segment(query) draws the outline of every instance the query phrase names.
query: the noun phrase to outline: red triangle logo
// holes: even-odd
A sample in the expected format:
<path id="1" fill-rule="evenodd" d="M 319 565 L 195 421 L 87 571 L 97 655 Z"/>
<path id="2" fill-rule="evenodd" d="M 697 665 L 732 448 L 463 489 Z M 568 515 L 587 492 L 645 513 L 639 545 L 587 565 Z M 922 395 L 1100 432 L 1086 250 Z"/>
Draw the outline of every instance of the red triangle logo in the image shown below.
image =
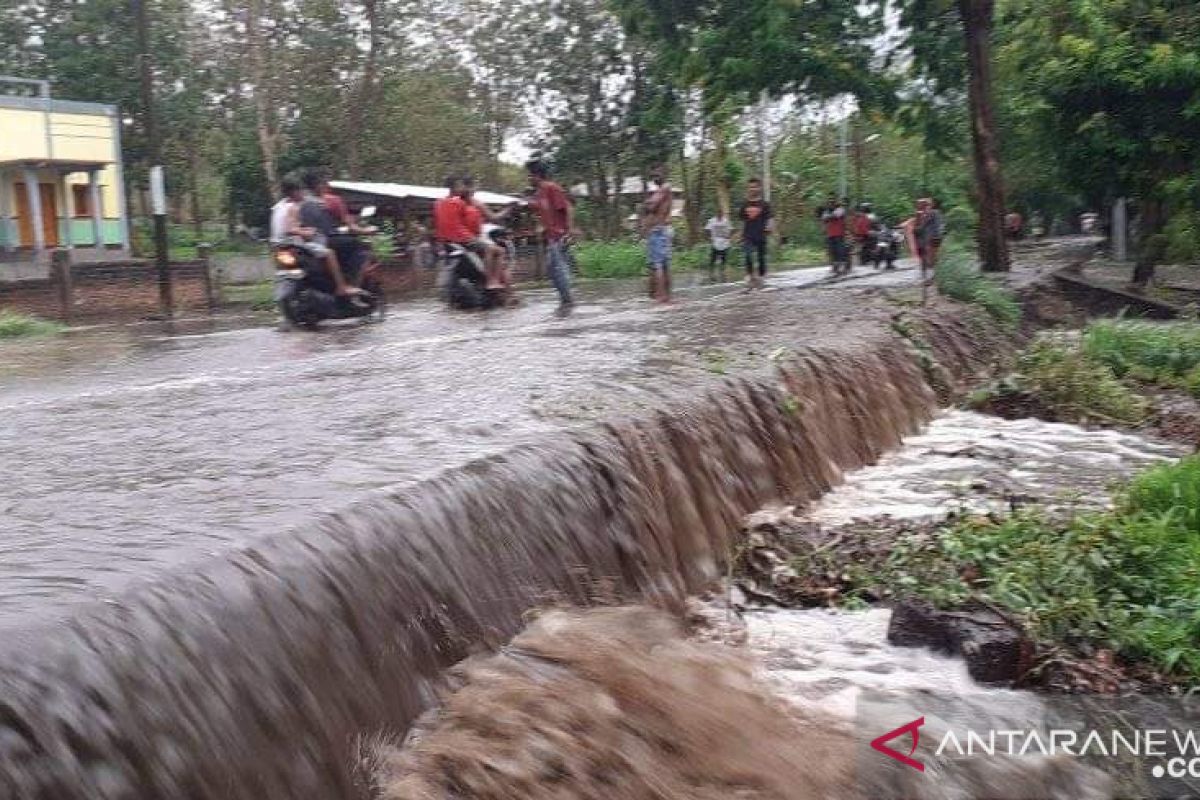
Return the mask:
<path id="1" fill-rule="evenodd" d="M 870 743 L 871 748 L 882 754 L 918 771 L 924 772 L 925 768 L 924 764 L 912 758 L 919 743 L 919 730 L 925 723 L 924 716 L 904 725 L 877 738 Z M 910 733 L 912 737 L 912 745 L 907 756 L 889 747 L 886 743 Z"/>

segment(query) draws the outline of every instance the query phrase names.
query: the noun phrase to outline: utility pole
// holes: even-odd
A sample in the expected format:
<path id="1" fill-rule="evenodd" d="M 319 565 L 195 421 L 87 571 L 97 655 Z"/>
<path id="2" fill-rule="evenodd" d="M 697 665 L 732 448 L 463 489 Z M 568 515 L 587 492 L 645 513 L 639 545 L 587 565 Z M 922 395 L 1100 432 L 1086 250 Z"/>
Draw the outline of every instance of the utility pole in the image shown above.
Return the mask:
<path id="1" fill-rule="evenodd" d="M 841 121 L 840 126 L 840 148 L 839 171 L 839 200 L 847 198 L 848 194 L 848 171 L 847 167 L 848 135 L 849 116 L 844 116 Z"/>
<path id="2" fill-rule="evenodd" d="M 165 188 L 161 158 L 161 145 L 155 118 L 153 77 L 150 51 L 146 0 L 131 0 L 135 19 L 139 56 L 138 54 L 144 133 L 146 137 L 147 159 L 150 167 L 151 201 L 154 224 L 154 241 L 161 309 L 169 319 L 173 314 L 173 294 L 168 259 Z"/>
<path id="3" fill-rule="evenodd" d="M 854 121 L 853 138 L 853 154 L 855 181 L 854 186 L 855 203 L 862 203 L 864 199 L 863 194 L 864 143 L 861 119 L 857 114 Z"/>

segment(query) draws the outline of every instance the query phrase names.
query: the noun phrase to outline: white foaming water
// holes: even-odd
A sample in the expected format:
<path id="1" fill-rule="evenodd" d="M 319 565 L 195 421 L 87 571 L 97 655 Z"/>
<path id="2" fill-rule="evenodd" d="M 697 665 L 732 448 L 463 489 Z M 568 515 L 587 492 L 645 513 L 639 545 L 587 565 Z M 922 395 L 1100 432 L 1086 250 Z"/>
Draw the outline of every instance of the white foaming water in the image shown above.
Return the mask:
<path id="1" fill-rule="evenodd" d="M 936 518 L 962 508 L 978 512 L 1008 509 L 1011 497 L 1052 505 L 1072 504 L 1105 505 L 1112 484 L 1158 462 L 1184 455 L 1184 449 L 1131 434 L 1108 430 L 1089 430 L 1073 425 L 1049 423 L 1031 419 L 1011 420 L 965 411 L 951 410 L 935 419 L 924 433 L 909 438 L 902 448 L 881 458 L 878 464 L 848 475 L 844 485 L 827 494 L 804 517 L 827 526 L 880 517 L 913 520 Z"/>

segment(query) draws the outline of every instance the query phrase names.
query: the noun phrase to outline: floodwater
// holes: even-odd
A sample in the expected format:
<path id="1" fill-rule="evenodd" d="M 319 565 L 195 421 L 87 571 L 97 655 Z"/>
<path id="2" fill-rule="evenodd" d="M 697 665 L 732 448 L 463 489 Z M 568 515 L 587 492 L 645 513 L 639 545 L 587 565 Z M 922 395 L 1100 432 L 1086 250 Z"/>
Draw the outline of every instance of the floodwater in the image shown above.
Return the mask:
<path id="1" fill-rule="evenodd" d="M 885 517 L 901 520 L 925 520 L 960 510 L 977 512 L 1002 511 L 1032 503 L 1053 508 L 1105 506 L 1112 486 L 1163 460 L 1182 457 L 1187 451 L 1182 447 L 1133 434 L 1030 419 L 1009 420 L 968 411 L 948 410 L 935 419 L 925 431 L 906 440 L 904 447 L 883 456 L 878 463 L 848 476 L 846 482 L 822 498 L 805 516 L 829 528 L 858 520 Z"/>
<path id="2" fill-rule="evenodd" d="M 168 336 L 143 328 L 77 333 L 57 340 L 0 344 L 0 433 L 5 457 L 0 462 L 0 628 L 30 616 L 56 615 L 72 604 L 115 597 L 131 583 L 294 526 L 373 490 L 411 482 L 546 434 L 657 405 L 663 398 L 718 384 L 725 376 L 769 369 L 771 353 L 781 346 L 836 341 L 882 319 L 883 311 L 864 301 L 844 302 L 849 293 L 788 291 L 823 280 L 824 270 L 806 270 L 773 278 L 778 290 L 746 295 L 732 285 L 686 289 L 681 303 L 665 310 L 652 308 L 627 285 L 592 293 L 568 321 L 553 318 L 553 297 L 533 291 L 519 310 L 482 315 L 452 314 L 431 301 L 397 305 L 386 323 L 287 334 L 265 327 Z M 904 281 L 904 272 L 862 279 Z"/>

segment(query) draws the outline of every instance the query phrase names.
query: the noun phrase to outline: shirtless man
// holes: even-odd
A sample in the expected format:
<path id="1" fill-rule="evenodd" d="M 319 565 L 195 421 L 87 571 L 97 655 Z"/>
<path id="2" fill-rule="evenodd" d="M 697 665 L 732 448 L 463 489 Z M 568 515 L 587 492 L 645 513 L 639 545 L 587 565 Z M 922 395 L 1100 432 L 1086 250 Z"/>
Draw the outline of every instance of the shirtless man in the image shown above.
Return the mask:
<path id="1" fill-rule="evenodd" d="M 651 187 L 643 206 L 642 224 L 645 236 L 654 297 L 659 303 L 669 303 L 671 298 L 670 270 L 673 231 L 670 224 L 673 196 L 670 184 L 666 181 L 664 167 L 658 164 L 650 172 Z"/>
<path id="2" fill-rule="evenodd" d="M 463 180 L 462 198 L 466 204 L 468 222 L 478 247 L 482 250 L 485 265 L 487 289 L 505 289 L 504 274 L 504 265 L 505 251 L 484 233 L 483 226 L 485 222 L 500 224 L 506 219 L 511 208 L 499 214 L 493 214 L 490 209 L 475 196 L 475 179 L 467 175 Z"/>

